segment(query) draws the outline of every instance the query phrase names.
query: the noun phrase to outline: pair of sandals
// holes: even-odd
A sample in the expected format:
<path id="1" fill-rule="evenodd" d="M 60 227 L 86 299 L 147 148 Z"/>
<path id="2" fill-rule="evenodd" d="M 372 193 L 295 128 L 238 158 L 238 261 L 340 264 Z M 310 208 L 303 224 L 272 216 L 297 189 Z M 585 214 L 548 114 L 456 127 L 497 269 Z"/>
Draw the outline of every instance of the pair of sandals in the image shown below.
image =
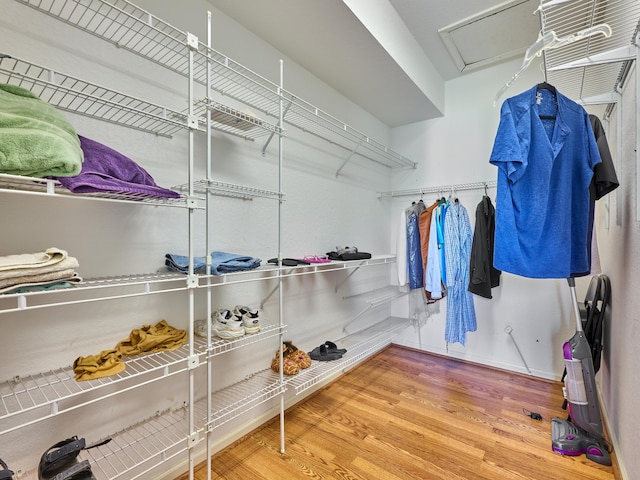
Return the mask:
<path id="1" fill-rule="evenodd" d="M 341 358 L 348 351 L 342 348 L 338 348 L 336 344 L 330 341 L 326 341 L 326 342 L 319 346 L 314 348 L 311 352 L 307 352 L 312 360 L 323 361 L 328 361 L 337 360 Z"/>
<path id="2" fill-rule="evenodd" d="M 74 436 L 55 444 L 48 449 L 42 456 L 39 463 L 38 472 L 38 476 L 39 480 L 96 480 L 88 460 L 78 461 L 77 457 L 81 451 L 100 446 L 107 443 L 112 439 L 108 439 L 97 444 L 87 447 L 84 438 L 79 438 Z"/>

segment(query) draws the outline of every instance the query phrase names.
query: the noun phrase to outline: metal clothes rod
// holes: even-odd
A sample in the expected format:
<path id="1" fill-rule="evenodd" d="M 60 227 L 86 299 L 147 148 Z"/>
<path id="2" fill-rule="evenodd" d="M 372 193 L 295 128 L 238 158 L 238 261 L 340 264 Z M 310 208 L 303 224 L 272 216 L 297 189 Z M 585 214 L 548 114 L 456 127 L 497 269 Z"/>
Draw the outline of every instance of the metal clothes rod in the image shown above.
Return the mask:
<path id="1" fill-rule="evenodd" d="M 408 196 L 415 196 L 424 194 L 443 193 L 451 191 L 457 192 L 459 191 L 494 188 L 498 185 L 494 179 L 493 181 L 477 182 L 460 184 L 456 184 L 440 186 L 425 187 L 416 189 L 385 192 L 380 192 L 379 197 L 382 198 L 401 197 Z"/>

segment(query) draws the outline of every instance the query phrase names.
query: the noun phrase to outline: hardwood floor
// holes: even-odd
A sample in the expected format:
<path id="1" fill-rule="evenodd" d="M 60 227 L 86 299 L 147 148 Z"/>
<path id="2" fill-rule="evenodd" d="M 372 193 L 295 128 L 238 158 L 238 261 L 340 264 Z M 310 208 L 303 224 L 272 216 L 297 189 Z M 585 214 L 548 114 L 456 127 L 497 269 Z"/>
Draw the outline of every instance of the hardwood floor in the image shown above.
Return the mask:
<path id="1" fill-rule="evenodd" d="M 219 479 L 381 479 L 406 480 L 410 479 L 563 480 L 614 480 L 614 467 L 604 467 L 589 460 L 583 455 L 577 457 L 563 456 L 551 451 L 551 417 L 566 418 L 560 384 L 453 360 L 395 346 L 391 346 L 286 412 L 286 454 L 279 453 L 279 422 L 276 418 L 217 454 L 212 458 L 212 478 Z M 206 480 L 206 463 L 196 469 L 195 480 Z M 543 421 L 532 420 L 523 410 L 541 413 Z"/>

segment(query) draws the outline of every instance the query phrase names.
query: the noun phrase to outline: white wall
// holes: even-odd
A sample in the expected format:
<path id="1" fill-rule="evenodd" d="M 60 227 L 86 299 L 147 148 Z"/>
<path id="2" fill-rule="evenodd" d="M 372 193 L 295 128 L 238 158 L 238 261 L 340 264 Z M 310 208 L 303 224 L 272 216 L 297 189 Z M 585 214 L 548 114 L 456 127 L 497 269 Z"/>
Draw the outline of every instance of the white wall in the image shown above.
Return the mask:
<path id="1" fill-rule="evenodd" d="M 616 128 L 620 128 L 622 137 L 622 149 L 617 159 L 617 171 L 620 187 L 609 196 L 610 205 L 603 203 L 597 204 L 596 218 L 601 260 L 603 272 L 610 277 L 612 288 L 612 305 L 610 322 L 605 325 L 604 338 L 603 364 L 598 375 L 602 404 L 608 423 L 624 479 L 634 479 L 640 477 L 640 459 L 634 449 L 640 424 L 640 414 L 637 400 L 640 395 L 640 382 L 636 367 L 640 359 L 638 347 L 640 340 L 638 292 L 640 288 L 640 224 L 637 220 L 637 192 L 636 187 L 637 165 L 637 149 L 636 126 L 638 109 L 636 94 L 637 67 L 635 65 L 623 91 L 623 100 L 620 105 L 622 125 L 615 126 L 616 117 L 614 113 L 611 134 L 607 136 L 609 142 L 615 144 Z M 608 208 L 611 215 L 608 229 L 605 222 Z"/>
<path id="2" fill-rule="evenodd" d="M 446 321 L 446 300 L 442 301 L 440 310 L 419 329 L 407 329 L 398 341 L 405 345 L 485 364 L 547 378 L 559 378 L 563 370 L 561 345 L 571 334 L 573 327 L 570 306 L 570 294 L 565 280 L 531 279 L 503 273 L 500 286 L 493 289 L 493 300 L 474 296 L 478 330 L 467 334 L 466 346 L 444 343 L 444 332 Z M 517 59 L 504 65 L 483 70 L 446 83 L 446 112 L 444 117 L 397 128 L 393 132 L 393 146 L 400 152 L 419 161 L 419 167 L 415 172 L 401 171 L 394 175 L 393 190 L 401 190 L 443 186 L 443 196 L 450 195 L 450 185 L 490 181 L 495 181 L 497 174 L 489 159 L 499 120 L 500 104 L 506 98 L 522 91 L 542 80 L 538 65 L 532 65 L 499 100 L 497 107 L 492 106 L 498 90 L 518 71 L 521 60 Z M 474 223 L 476 206 L 484 194 L 483 189 L 456 192 L 462 204 L 467 209 L 471 222 Z M 400 211 L 417 198 L 398 197 L 391 202 L 393 220 L 400 219 Z M 512 336 L 520 350 L 524 359 L 520 357 L 511 337 L 504 332 L 507 325 L 513 328 Z M 424 200 L 428 206 L 441 194 L 425 195 Z M 394 243 L 398 225 L 394 222 L 391 234 Z M 495 188 L 490 188 L 489 193 L 495 205 Z M 401 311 L 403 305 L 395 305 Z"/>
<path id="3" fill-rule="evenodd" d="M 80 261 L 79 275 L 87 278 L 164 270 L 164 253 L 187 253 L 187 214 L 186 210 L 0 193 L 0 222 L 5 226 L 0 244 L 0 255 L 41 251 L 53 245 L 64 249 Z M 284 142 L 282 253 L 286 258 L 323 253 L 351 244 L 374 254 L 389 254 L 390 246 L 386 231 L 389 223 L 388 206 L 378 200 L 376 192 L 390 189 L 389 169 L 356 157 L 346 165 L 337 179 L 335 173 L 349 153 L 292 128 Z M 0 366 L 0 381 L 71 365 L 78 356 L 96 354 L 127 337 L 132 329 L 164 319 L 178 328 L 188 328 L 188 304 L 185 292 L 0 315 L 3 345 Z M 4 53 L 179 110 L 186 108 L 187 80 L 16 2 L 3 2 L 0 29 Z M 53 444 L 71 435 L 83 436 L 90 443 L 167 408 L 179 407 L 188 397 L 186 375 L 124 394 L 2 436 L 2 457 L 14 471 L 31 477 L 42 452 Z M 287 328 L 286 336 L 304 351 L 347 335 L 343 328 L 363 307 L 361 300 L 343 298 L 387 285 L 389 266 L 379 266 L 357 272 L 336 292 L 349 271 L 296 277 L 286 281 L 283 314 Z M 159 185 L 167 187 L 187 182 L 187 135 L 184 131 L 166 139 L 64 112 L 78 133 L 120 150 L 149 171 Z M 278 255 L 277 202 L 266 198 L 247 201 L 214 197 L 212 212 L 212 249 L 252 255 L 266 260 Z M 215 132 L 213 142 L 213 179 L 271 190 L 278 190 L 277 141 L 272 142 L 265 157 L 260 154 L 265 137 L 253 143 Z M 285 58 L 285 88 L 384 143 L 391 141 L 389 128 Z M 213 10 L 215 48 L 277 83 L 281 54 L 220 13 Z M 214 380 L 220 388 L 268 366 L 278 346 L 277 339 L 229 353 L 215 359 Z M 194 33 L 206 42 L 206 11 L 212 7 L 202 0 L 184 2 L 145 0 L 140 5 L 178 28 Z M 276 285 L 275 280 L 214 289 L 213 308 L 228 308 L 238 304 L 259 305 Z M 215 431 L 214 440 L 218 448 L 278 404 L 274 400 Z M 195 255 L 204 255 L 204 214 L 195 213 Z M 196 136 L 196 180 L 204 177 L 205 138 Z M 388 310 L 384 308 L 366 314 L 352 327 L 361 328 L 386 316 Z M 278 296 L 273 294 L 264 306 L 264 318 L 278 318 Z M 206 315 L 204 293 L 196 293 L 196 319 Z M 204 394 L 203 369 L 199 369 L 196 396 Z M 159 475 L 172 467 L 167 461 Z"/>
<path id="4" fill-rule="evenodd" d="M 635 70 L 623 91 L 621 127 L 617 125 L 617 113 L 613 113 L 607 135 L 621 185 L 618 190 L 597 202 L 595 223 L 602 271 L 610 277 L 612 285 L 612 319 L 605 327 L 603 364 L 597 376 L 604 418 L 613 441 L 623 478 L 632 479 L 640 476 L 640 460 L 633 450 L 640 423 L 637 401 L 640 389 L 636 368 L 638 361 L 638 291 L 640 287 L 640 230 L 636 215 L 636 109 Z M 558 380 L 563 372 L 561 345 L 573 334 L 575 327 L 568 286 L 564 280 L 530 279 L 503 273 L 500 286 L 493 289 L 493 300 L 475 297 L 478 331 L 467 335 L 467 345 L 445 345 L 444 338 L 446 303 L 423 326 L 419 323 L 403 332 L 397 342 L 415 348 L 520 372 L 527 373 L 524 363 L 504 329 L 507 324 L 513 327 L 513 335 L 532 375 Z M 488 162 L 499 120 L 499 107 L 491 107 L 496 92 L 518 70 L 520 59 L 447 82 L 445 117 L 393 129 L 393 147 L 420 163 L 416 172 L 401 171 L 394 175 L 393 190 L 441 186 L 446 196 L 448 185 L 497 179 L 495 169 Z M 516 94 L 543 80 L 539 67 L 533 63 L 500 100 Z M 390 241 L 395 244 L 398 214 L 415 198 L 400 197 L 391 201 L 392 228 Z M 473 220 L 473 212 L 484 191 L 478 190 L 458 193 Z M 576 278 L 577 297 L 583 299 L 590 277 Z M 412 313 L 407 302 L 398 301 L 393 307 L 396 314 Z M 622 150 L 617 157 L 617 128 L 622 130 Z M 587 111 L 602 116 L 603 108 L 586 106 Z M 428 205 L 433 199 L 426 195 L 424 200 Z M 495 203 L 495 189 L 489 193 Z"/>

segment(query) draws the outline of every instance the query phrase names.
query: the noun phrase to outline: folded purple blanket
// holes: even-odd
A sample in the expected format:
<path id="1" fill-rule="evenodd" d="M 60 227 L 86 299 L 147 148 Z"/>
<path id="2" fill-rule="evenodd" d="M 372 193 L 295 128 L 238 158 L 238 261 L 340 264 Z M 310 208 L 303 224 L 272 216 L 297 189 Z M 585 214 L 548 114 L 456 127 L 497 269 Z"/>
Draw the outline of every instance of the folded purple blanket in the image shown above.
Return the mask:
<path id="1" fill-rule="evenodd" d="M 66 188 L 75 193 L 114 192 L 137 193 L 156 197 L 169 198 L 177 198 L 181 195 L 174 191 L 158 186 L 149 173 L 131 159 L 103 144 L 79 135 L 81 145 L 84 155 L 84 160 L 81 171 L 77 176 L 69 177 L 58 177 L 59 182 Z"/>

